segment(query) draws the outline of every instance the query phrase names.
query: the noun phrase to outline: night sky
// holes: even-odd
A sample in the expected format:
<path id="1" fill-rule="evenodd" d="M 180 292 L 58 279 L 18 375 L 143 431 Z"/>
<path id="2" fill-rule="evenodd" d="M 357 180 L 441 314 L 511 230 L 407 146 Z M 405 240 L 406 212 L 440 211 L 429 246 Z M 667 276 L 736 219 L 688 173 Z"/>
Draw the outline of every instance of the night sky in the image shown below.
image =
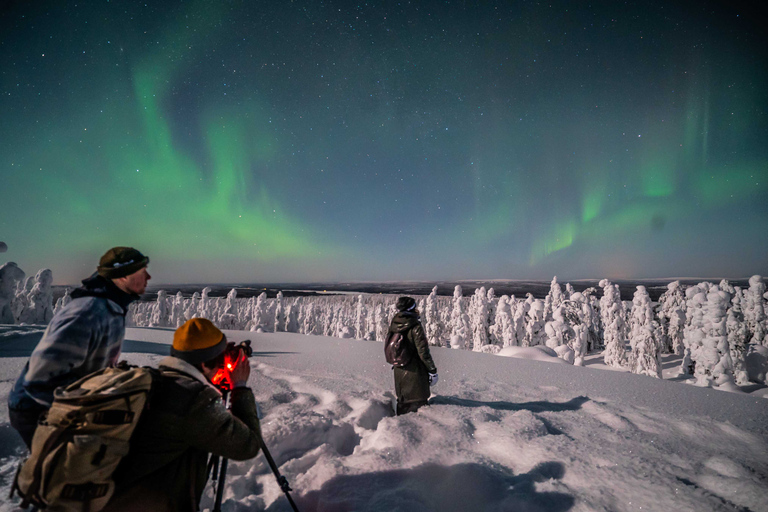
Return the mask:
<path id="1" fill-rule="evenodd" d="M 56 284 L 74 283 L 91 273 L 103 251 L 114 245 L 133 245 L 150 256 L 153 283 L 328 281 L 332 280 L 545 279 L 676 277 L 741 277 L 768 271 L 768 41 L 757 2 L 504 2 L 132 1 L 5 1 L 0 16 L 0 240 L 9 246 L 0 261 L 14 261 L 29 274 L 51 267 Z"/>

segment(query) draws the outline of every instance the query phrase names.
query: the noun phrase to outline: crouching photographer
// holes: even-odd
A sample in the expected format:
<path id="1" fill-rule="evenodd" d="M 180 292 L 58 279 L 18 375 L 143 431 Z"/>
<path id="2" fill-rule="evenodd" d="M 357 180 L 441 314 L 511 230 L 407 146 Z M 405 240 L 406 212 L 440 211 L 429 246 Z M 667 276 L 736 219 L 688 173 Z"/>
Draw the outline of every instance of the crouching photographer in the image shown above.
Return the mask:
<path id="1" fill-rule="evenodd" d="M 148 406 L 143 413 L 130 442 L 130 452 L 122 461 L 115 474 L 116 489 L 112 499 L 103 510 L 111 512 L 129 510 L 197 511 L 207 478 L 208 454 L 226 459 L 247 460 L 259 454 L 261 435 L 255 399 L 247 384 L 250 373 L 250 346 L 228 344 L 225 335 L 207 319 L 193 318 L 175 331 L 171 355 L 159 363 L 160 377 L 153 384 Z M 230 409 L 225 406 L 219 386 L 229 391 Z"/>

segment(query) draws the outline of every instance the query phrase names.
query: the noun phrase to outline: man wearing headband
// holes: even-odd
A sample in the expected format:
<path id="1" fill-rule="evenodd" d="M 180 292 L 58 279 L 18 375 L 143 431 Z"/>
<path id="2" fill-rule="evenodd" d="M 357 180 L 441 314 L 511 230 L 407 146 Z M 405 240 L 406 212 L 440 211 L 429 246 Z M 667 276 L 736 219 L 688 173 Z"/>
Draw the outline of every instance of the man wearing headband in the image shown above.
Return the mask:
<path id="1" fill-rule="evenodd" d="M 18 431 L 29 449 L 39 416 L 51 407 L 54 389 L 71 383 L 86 375 L 117 363 L 125 333 L 125 317 L 130 303 L 138 299 L 144 292 L 151 276 L 147 273 L 148 258 L 136 249 L 128 247 L 114 247 L 103 255 L 94 274 L 82 281 L 83 286 L 71 292 L 72 300 L 55 314 L 16 382 L 8 398 L 10 423 Z"/>

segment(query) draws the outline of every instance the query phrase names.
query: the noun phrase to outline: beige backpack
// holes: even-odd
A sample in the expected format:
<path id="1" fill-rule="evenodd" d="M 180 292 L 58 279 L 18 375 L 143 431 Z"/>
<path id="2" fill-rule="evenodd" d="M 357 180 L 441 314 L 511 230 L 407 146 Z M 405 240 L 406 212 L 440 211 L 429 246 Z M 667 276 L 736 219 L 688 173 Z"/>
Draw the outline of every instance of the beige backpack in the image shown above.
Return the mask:
<path id="1" fill-rule="evenodd" d="M 26 508 L 31 504 L 49 511 L 97 512 L 105 506 L 114 492 L 113 473 L 129 449 L 129 441 L 147 401 L 157 370 L 141 367 L 132 367 L 123 362 L 116 367 L 104 369 L 89 375 L 69 385 L 55 390 L 52 407 L 40 421 L 33 438 L 30 457 L 21 463 L 12 488 L 23 498 L 21 507 Z"/>

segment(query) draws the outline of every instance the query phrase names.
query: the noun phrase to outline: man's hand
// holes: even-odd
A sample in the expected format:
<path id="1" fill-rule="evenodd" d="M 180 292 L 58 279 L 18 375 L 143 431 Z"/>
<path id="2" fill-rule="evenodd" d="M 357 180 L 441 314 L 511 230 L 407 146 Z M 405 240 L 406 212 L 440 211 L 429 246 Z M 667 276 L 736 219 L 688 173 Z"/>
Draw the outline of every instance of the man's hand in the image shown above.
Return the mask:
<path id="1" fill-rule="evenodd" d="M 234 368 L 229 375 L 232 388 L 247 386 L 247 381 L 250 374 L 250 364 L 248 358 L 243 350 L 239 350 L 238 357 Z"/>

